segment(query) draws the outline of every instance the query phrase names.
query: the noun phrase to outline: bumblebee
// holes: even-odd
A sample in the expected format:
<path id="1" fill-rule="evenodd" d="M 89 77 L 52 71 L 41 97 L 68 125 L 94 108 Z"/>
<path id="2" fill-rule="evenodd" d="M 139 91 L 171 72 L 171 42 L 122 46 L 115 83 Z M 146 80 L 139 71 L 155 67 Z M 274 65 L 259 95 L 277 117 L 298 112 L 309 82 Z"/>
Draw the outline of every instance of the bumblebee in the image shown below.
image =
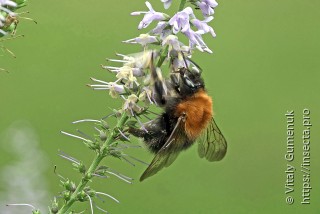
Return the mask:
<path id="1" fill-rule="evenodd" d="M 155 174 L 162 169 L 171 165 L 176 159 L 180 152 L 191 147 L 196 141 L 198 144 L 198 153 L 201 158 L 205 158 L 209 161 L 219 161 L 225 156 L 227 149 L 227 143 L 225 138 L 218 127 L 213 118 L 212 99 L 206 92 L 204 82 L 200 72 L 196 72 L 189 69 L 185 60 L 185 66 L 176 71 L 171 73 L 169 80 L 163 79 L 159 68 L 155 68 L 152 56 L 150 64 L 150 68 L 153 85 L 154 98 L 158 105 L 164 109 L 163 113 L 153 120 L 145 125 L 145 129 L 130 128 L 129 132 L 137 137 L 143 138 L 144 143 L 155 156 L 148 168 L 144 172 L 140 178 L 140 182 Z"/>

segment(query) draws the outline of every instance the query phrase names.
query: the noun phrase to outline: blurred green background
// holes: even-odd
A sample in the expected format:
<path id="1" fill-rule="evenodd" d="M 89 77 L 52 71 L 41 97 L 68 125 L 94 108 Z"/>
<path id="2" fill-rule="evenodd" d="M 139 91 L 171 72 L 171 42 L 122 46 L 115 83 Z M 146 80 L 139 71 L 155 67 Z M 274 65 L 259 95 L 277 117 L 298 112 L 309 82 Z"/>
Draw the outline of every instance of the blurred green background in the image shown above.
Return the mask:
<path id="1" fill-rule="evenodd" d="M 201 214 L 222 213 L 319 213 L 320 189 L 320 141 L 319 78 L 320 62 L 319 58 L 320 40 L 320 2 L 315 0 L 300 1 L 294 0 L 270 1 L 234 0 L 224 1 L 220 0 L 212 24 L 218 38 L 205 37 L 208 46 L 214 51 L 213 55 L 202 53 L 195 54 L 194 59 L 204 70 L 204 76 L 209 93 L 213 97 L 216 120 L 228 140 L 229 148 L 226 158 L 218 163 L 210 163 L 198 158 L 195 147 L 181 154 L 174 164 L 155 176 L 141 183 L 137 181 L 130 185 L 113 178 L 105 180 L 99 179 L 91 185 L 101 191 L 111 194 L 121 200 L 121 205 L 108 200 L 103 206 L 112 213 L 197 213 Z M 70 0 L 66 1 L 31 1 L 25 9 L 32 13 L 28 15 L 38 21 L 37 25 L 29 21 L 21 20 L 17 32 L 26 36 L 4 44 L 18 56 L 13 58 L 6 54 L 0 57 L 0 65 L 11 73 L 0 72 L 0 120 L 1 144 L 0 169 L 2 174 L 7 174 L 5 166 L 20 159 L 6 149 L 10 141 L 6 140 L 6 130 L 16 121 L 27 121 L 36 133 L 40 148 L 46 157 L 45 179 L 48 196 L 42 205 L 46 208 L 52 198 L 62 190 L 53 171 L 54 164 L 62 175 L 78 181 L 77 175 L 69 163 L 56 155 L 59 149 L 87 163 L 92 160 L 93 154 L 78 141 L 59 134 L 60 130 L 72 132 L 77 128 L 87 130 L 86 125 L 74 126 L 71 121 L 84 118 L 100 118 L 110 112 L 109 107 L 117 109 L 122 103 L 111 99 L 106 92 L 93 91 L 85 86 L 94 77 L 111 81 L 114 76 L 100 68 L 100 64 L 106 64 L 105 57 L 112 58 L 116 52 L 125 54 L 140 51 L 140 46 L 123 44 L 121 41 L 135 37 L 146 30 L 139 32 L 137 26 L 142 17 L 131 17 L 129 12 L 147 10 L 143 0 L 127 1 L 107 1 L 103 0 L 89 1 Z M 305 107 L 310 109 L 312 126 L 311 131 L 311 205 L 301 205 L 302 185 L 302 174 L 299 167 L 302 160 L 302 111 Z M 295 159 L 291 164 L 295 166 L 294 205 L 287 205 L 285 199 L 286 161 L 284 157 L 286 150 L 286 119 L 285 114 L 287 110 L 295 110 Z M 137 180 L 146 167 L 142 165 L 132 167 L 124 162 L 107 158 L 105 163 Z M 153 156 L 144 150 L 130 152 L 145 161 L 150 161 Z M 0 182 L 0 194 L 4 201 L 8 191 L 5 182 Z M 149 0 L 156 10 L 164 10 L 160 0 Z M 37 170 L 36 165 L 30 173 L 20 177 L 21 184 Z M 174 11 L 179 4 L 174 0 L 170 11 Z M 78 211 L 90 205 L 86 204 L 79 207 Z M 8 202 L 32 203 L 32 201 L 21 201 Z M 2 206 L 0 210 L 9 210 Z M 28 209 L 22 208 L 26 214 Z M 18 191 L 13 188 L 10 192 Z"/>

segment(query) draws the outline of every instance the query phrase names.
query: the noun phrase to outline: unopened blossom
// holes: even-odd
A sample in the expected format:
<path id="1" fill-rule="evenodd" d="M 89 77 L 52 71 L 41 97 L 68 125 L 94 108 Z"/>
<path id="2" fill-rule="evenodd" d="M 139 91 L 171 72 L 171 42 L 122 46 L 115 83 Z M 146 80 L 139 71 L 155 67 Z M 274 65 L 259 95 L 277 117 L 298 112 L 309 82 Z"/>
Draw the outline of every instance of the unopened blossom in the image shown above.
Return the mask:
<path id="1" fill-rule="evenodd" d="M 197 33 L 202 34 L 209 33 L 210 31 L 210 34 L 214 37 L 216 37 L 216 35 L 212 27 L 207 24 L 209 22 L 214 18 L 211 16 L 208 17 L 202 21 L 197 19 L 196 18 L 191 20 L 190 22 L 198 29 Z"/>
<path id="2" fill-rule="evenodd" d="M 162 0 L 160 1 L 164 3 L 164 8 L 167 9 L 171 6 L 172 0 Z"/>
<path id="3" fill-rule="evenodd" d="M 212 9 L 219 5 L 218 4 L 215 0 L 202 0 L 197 2 L 196 1 L 196 5 L 201 9 L 202 13 L 205 17 L 210 16 L 214 14 L 214 9 Z"/>
<path id="4" fill-rule="evenodd" d="M 187 31 L 190 27 L 189 19 L 190 15 L 191 17 L 195 17 L 193 13 L 193 11 L 191 7 L 188 7 L 183 10 L 177 13 L 169 20 L 169 23 L 172 27 L 173 25 L 173 33 L 176 34 L 180 31 L 183 32 Z"/>
<path id="5" fill-rule="evenodd" d="M 148 12 L 144 11 L 142 11 L 132 12 L 131 15 L 138 15 L 145 14 L 144 17 L 140 23 L 139 22 L 138 28 L 139 30 L 143 28 L 146 28 L 151 23 L 154 21 L 161 21 L 167 19 L 169 16 L 163 13 L 157 12 L 153 9 L 151 4 L 147 1 L 145 3 L 149 10 Z"/>
<path id="6" fill-rule="evenodd" d="M 126 43 L 135 44 L 140 44 L 145 47 L 148 44 L 158 42 L 158 41 L 156 36 L 151 36 L 148 34 L 140 34 L 140 36 L 135 38 L 124 41 L 122 42 Z"/>

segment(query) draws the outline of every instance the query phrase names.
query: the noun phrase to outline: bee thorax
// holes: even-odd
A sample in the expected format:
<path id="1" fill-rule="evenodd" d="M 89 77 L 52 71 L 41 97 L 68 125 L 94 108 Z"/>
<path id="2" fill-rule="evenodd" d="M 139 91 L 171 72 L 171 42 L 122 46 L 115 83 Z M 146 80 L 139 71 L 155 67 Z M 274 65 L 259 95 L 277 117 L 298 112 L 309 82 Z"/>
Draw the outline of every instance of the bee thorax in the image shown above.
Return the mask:
<path id="1" fill-rule="evenodd" d="M 182 102 L 178 104 L 176 110 L 175 115 L 177 116 L 181 116 L 185 114 L 185 120 L 183 124 L 184 125 L 184 129 L 187 135 L 190 140 L 195 140 L 208 125 L 212 117 L 212 99 L 203 91 L 199 91 L 198 93 Z"/>

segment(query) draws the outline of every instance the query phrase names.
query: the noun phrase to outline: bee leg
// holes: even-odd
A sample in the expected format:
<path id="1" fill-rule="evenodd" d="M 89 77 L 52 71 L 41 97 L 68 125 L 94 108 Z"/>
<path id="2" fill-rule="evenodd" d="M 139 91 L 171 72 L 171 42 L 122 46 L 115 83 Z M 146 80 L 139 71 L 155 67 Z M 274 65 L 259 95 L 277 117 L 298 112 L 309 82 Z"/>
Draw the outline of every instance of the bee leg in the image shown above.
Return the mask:
<path id="1" fill-rule="evenodd" d="M 147 132 L 144 130 L 136 128 L 130 127 L 129 126 L 128 132 L 133 135 L 140 138 L 143 138 Z"/>
<path id="2" fill-rule="evenodd" d="M 176 75 L 175 74 L 171 74 L 170 77 L 172 86 L 175 91 L 179 94 L 180 94 L 179 85 L 179 81 Z"/>
<path id="3" fill-rule="evenodd" d="M 131 134 L 137 137 L 142 138 L 144 142 L 148 148 L 151 152 L 156 153 L 160 150 L 165 143 L 168 137 L 166 118 L 165 114 L 162 115 L 146 125 L 145 128 L 146 130 L 135 128 L 130 127 L 128 131 Z"/>
<path id="4" fill-rule="evenodd" d="M 165 105 L 166 104 L 166 100 L 165 97 L 168 93 L 168 88 L 166 83 L 162 76 L 161 71 L 157 69 L 154 65 L 154 63 L 152 59 L 150 63 L 151 76 L 154 82 L 154 98 L 157 104 L 161 106 Z M 153 55 L 152 58 L 153 60 Z"/>

